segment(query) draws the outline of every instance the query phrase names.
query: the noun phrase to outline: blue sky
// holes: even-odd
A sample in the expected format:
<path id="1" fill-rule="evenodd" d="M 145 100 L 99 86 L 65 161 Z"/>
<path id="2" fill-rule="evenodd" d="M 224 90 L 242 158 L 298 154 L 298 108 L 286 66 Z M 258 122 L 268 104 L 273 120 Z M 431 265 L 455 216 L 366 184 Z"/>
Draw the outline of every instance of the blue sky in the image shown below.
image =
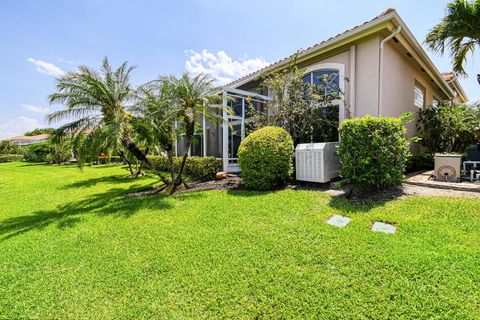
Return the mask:
<path id="1" fill-rule="evenodd" d="M 54 77 L 74 68 L 79 63 L 97 67 L 104 56 L 108 56 L 114 65 L 126 60 L 137 67 L 133 74 L 132 81 L 137 84 L 150 80 L 161 74 L 179 74 L 185 70 L 206 72 L 222 81 L 226 81 L 291 54 L 297 50 L 314 44 L 372 18 L 390 7 L 396 8 L 416 37 L 421 42 L 431 27 L 441 19 L 447 0 L 395 0 L 278 1 L 215 0 L 193 1 L 99 0 L 67 1 L 5 0 L 0 3 L 0 66 L 2 73 L 0 80 L 0 139 L 43 126 L 45 114 L 60 107 L 48 105 L 46 98 L 54 89 Z M 473 57 L 468 61 L 467 70 L 471 77 L 461 81 L 471 101 L 480 100 L 480 93 L 475 78 L 480 66 Z M 449 56 L 441 57 L 428 53 L 441 72 L 451 69 Z"/>

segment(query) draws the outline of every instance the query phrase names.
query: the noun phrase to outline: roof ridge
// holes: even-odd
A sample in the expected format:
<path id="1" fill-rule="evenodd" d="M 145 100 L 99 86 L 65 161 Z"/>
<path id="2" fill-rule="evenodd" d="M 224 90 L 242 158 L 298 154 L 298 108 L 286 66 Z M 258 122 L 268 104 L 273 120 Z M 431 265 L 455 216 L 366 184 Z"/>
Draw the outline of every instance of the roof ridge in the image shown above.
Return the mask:
<path id="1" fill-rule="evenodd" d="M 227 87 L 235 84 L 263 70 L 265 70 L 275 65 L 283 62 L 289 59 L 296 54 L 306 52 L 306 51 L 325 43 L 347 33 L 372 22 L 378 19 L 386 16 L 392 13 L 396 13 L 397 12 L 395 8 L 389 8 L 371 19 L 363 23 L 353 27 L 326 39 L 320 42 L 306 48 L 297 50 L 296 52 L 286 57 L 271 63 L 268 65 L 255 71 L 241 77 L 237 79 L 226 84 Z"/>

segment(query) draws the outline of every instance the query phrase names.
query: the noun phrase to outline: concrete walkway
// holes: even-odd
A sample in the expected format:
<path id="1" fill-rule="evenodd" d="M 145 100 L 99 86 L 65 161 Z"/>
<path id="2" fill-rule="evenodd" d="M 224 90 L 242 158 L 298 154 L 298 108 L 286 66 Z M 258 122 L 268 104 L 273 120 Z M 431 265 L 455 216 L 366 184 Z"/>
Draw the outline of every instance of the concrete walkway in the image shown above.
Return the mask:
<path id="1" fill-rule="evenodd" d="M 434 171 L 432 170 L 430 171 L 415 172 L 407 175 L 406 184 L 432 188 L 452 190 L 460 191 L 473 192 L 480 192 L 480 183 L 476 182 L 461 182 L 457 183 L 451 182 L 437 181 L 432 178 Z"/>

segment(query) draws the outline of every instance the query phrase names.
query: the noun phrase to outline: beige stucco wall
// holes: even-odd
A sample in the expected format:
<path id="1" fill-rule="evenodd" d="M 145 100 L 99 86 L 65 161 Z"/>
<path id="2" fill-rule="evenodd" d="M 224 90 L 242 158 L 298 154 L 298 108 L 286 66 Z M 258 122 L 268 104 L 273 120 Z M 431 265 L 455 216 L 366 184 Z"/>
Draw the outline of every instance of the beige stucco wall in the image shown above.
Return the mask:
<path id="1" fill-rule="evenodd" d="M 355 112 L 354 116 L 361 117 L 367 115 L 378 116 L 378 96 L 379 48 L 380 40 L 379 35 L 364 39 L 363 41 L 356 44 L 356 55 L 355 63 L 356 67 L 355 86 L 356 90 Z"/>
<path id="2" fill-rule="evenodd" d="M 408 58 L 405 53 L 400 50 L 395 43 L 391 40 L 385 44 L 383 64 L 382 68 L 379 67 L 380 59 L 380 43 L 384 38 L 378 33 L 369 37 L 364 38 L 354 43 L 355 49 L 355 79 L 352 78 L 351 62 L 352 56 L 351 45 L 336 49 L 336 51 L 321 55 L 299 63 L 298 68 L 303 69 L 311 68 L 313 72 L 312 66 L 322 67 L 320 64 L 335 63 L 344 65 L 344 94 L 345 108 L 351 108 L 350 88 L 352 80 L 355 87 L 355 96 L 354 101 L 355 109 L 352 115 L 356 117 L 361 117 L 366 115 L 390 117 L 398 117 L 407 112 L 413 112 L 417 118 L 418 109 L 414 104 L 414 89 L 416 80 L 426 88 L 426 105 L 430 106 L 434 97 L 440 100 L 446 99 L 446 96 L 433 86 L 426 73 L 421 71 L 420 67 L 414 63 L 412 58 Z M 417 134 L 416 123 L 412 122 L 407 127 L 408 136 L 412 137 Z M 382 72 L 382 92 L 381 96 L 382 102 L 380 111 L 378 102 L 379 96 L 379 72 Z M 253 90 L 258 86 L 258 82 L 251 82 L 239 87 L 245 90 Z"/>
<path id="3" fill-rule="evenodd" d="M 426 89 L 426 107 L 431 106 L 434 97 L 440 100 L 446 99 L 444 94 L 434 87 L 426 73 L 421 71 L 421 68 L 417 65 L 405 54 L 396 48 L 394 42 L 386 42 L 384 49 L 384 62 L 382 70 L 383 74 L 382 79 L 382 92 L 381 116 L 392 117 L 397 117 L 406 112 L 412 112 L 416 120 L 418 117 L 419 108 L 414 105 L 414 89 L 416 80 Z M 417 135 L 416 122 L 415 121 L 407 125 L 407 135 L 410 137 Z M 420 146 L 413 146 L 413 151 L 417 151 Z"/>

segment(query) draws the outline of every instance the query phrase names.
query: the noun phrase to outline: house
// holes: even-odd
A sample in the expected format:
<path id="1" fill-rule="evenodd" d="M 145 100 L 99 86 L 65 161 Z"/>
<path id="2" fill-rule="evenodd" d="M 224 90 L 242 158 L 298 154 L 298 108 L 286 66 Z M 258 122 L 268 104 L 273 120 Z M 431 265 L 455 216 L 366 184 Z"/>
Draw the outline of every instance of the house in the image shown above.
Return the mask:
<path id="1" fill-rule="evenodd" d="M 297 53 L 295 63 L 305 74 L 305 81 L 315 81 L 316 74 L 327 75 L 335 81 L 343 95 L 343 99 L 338 101 L 339 123 L 348 115 L 358 117 L 367 115 L 391 117 L 397 117 L 406 112 L 417 113 L 419 109 L 437 105 L 442 101 L 449 101 L 453 103 L 461 103 L 467 101 L 467 96 L 453 73 L 440 73 L 399 15 L 394 9 L 389 9 L 373 19 Z M 224 99 L 224 105 L 230 104 L 235 114 L 223 113 L 224 123 L 215 127 L 207 121 L 203 122 L 203 134 L 199 134 L 198 143 L 190 150 L 191 155 L 212 156 L 223 159 L 224 171 L 237 171 L 237 151 L 241 141 L 245 138 L 245 102 L 247 98 L 258 108 L 271 98 L 259 89 L 259 76 L 287 67 L 292 59 L 288 57 L 230 83 L 223 88 L 223 95 L 235 97 L 236 101 L 232 103 Z M 407 126 L 408 136 L 416 135 L 415 122 Z M 181 150 L 181 141 L 176 149 Z"/>
<path id="2" fill-rule="evenodd" d="M 39 134 L 41 135 L 29 136 L 17 136 L 6 139 L 6 140 L 11 141 L 12 144 L 21 146 L 25 146 L 37 143 L 44 142 L 49 140 L 49 134 Z"/>

